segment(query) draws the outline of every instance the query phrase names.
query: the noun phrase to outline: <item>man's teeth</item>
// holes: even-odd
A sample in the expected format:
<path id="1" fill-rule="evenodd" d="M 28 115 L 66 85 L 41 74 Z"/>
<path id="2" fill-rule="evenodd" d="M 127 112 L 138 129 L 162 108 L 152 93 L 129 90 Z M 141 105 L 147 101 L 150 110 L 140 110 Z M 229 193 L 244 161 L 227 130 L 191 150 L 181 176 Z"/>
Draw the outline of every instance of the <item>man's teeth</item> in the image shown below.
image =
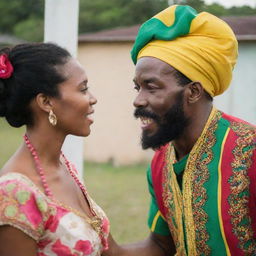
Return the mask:
<path id="1" fill-rule="evenodd" d="M 147 125 L 153 122 L 154 121 L 150 118 L 141 117 L 140 120 L 141 118 L 141 122 L 145 125 Z"/>

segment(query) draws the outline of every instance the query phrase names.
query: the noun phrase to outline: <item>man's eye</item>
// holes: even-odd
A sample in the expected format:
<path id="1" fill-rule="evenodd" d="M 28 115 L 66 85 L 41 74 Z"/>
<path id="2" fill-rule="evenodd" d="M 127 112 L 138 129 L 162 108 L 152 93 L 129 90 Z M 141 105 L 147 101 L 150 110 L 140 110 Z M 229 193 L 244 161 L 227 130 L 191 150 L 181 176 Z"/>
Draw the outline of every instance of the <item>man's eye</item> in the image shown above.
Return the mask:
<path id="1" fill-rule="evenodd" d="M 155 91 L 160 88 L 154 85 L 147 85 L 147 87 L 146 87 L 148 91 Z"/>
<path id="2" fill-rule="evenodd" d="M 88 91 L 89 88 L 87 87 L 83 88 L 82 87 L 81 91 L 84 92 Z"/>
<path id="3" fill-rule="evenodd" d="M 140 87 L 137 85 L 135 85 L 134 88 L 137 92 L 138 91 L 140 90 Z"/>

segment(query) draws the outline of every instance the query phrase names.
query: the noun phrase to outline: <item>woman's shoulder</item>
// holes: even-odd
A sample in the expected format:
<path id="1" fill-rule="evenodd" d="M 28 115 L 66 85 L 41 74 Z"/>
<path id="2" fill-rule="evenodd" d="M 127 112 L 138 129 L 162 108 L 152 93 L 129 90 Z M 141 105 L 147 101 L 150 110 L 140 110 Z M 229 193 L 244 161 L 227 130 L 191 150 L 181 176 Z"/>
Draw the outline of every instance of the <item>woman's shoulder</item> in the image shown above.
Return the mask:
<path id="1" fill-rule="evenodd" d="M 30 235 L 30 236 L 36 240 L 41 236 L 44 229 L 44 224 L 52 213 L 51 208 L 49 202 L 47 198 L 33 182 L 26 176 L 20 173 L 10 172 L 5 174 L 0 177 L 0 225 L 10 225 L 15 227 Z"/>
<path id="2" fill-rule="evenodd" d="M 33 194 L 44 195 L 40 190 L 30 178 L 24 174 L 17 172 L 8 172 L 6 173 L 1 175 L 0 178 L 0 191 L 6 190 L 8 193 L 16 192 L 15 193 L 19 192 L 19 190 L 27 191 L 33 193 Z"/>

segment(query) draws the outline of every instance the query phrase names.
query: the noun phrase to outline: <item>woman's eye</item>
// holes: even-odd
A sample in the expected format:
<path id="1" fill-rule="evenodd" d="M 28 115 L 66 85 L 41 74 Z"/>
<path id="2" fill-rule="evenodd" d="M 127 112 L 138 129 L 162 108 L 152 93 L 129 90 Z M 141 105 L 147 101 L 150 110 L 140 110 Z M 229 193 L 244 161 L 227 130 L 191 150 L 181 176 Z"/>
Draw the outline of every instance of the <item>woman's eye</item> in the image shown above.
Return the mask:
<path id="1" fill-rule="evenodd" d="M 137 92 L 138 91 L 140 90 L 140 87 L 137 85 L 135 85 L 134 88 Z"/>

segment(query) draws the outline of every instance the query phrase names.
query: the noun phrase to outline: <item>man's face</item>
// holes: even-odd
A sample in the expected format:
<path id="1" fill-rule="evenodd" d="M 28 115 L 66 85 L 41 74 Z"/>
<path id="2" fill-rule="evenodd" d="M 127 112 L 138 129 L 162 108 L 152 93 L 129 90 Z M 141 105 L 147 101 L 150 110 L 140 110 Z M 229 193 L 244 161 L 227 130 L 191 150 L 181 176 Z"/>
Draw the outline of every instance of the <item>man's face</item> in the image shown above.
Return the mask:
<path id="1" fill-rule="evenodd" d="M 155 149 L 167 143 L 180 137 L 189 122 L 189 120 L 184 112 L 184 87 L 180 86 L 175 76 L 175 69 L 166 63 L 153 57 L 143 57 L 137 61 L 134 81 L 135 87 L 138 91 L 138 95 L 134 102 L 134 106 L 136 107 L 134 116 L 141 119 L 142 137 L 142 145 L 143 149 L 151 148 Z"/>

